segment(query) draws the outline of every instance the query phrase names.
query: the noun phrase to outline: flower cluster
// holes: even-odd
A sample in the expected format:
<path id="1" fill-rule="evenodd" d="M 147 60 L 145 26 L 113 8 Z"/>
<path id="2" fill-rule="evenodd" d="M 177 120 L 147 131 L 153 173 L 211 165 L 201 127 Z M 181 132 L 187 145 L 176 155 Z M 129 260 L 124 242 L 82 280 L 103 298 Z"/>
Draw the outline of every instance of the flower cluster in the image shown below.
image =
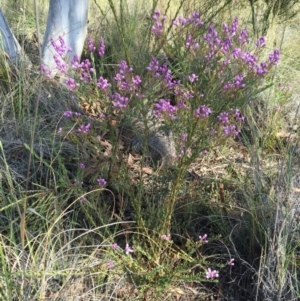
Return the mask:
<path id="1" fill-rule="evenodd" d="M 167 58 L 163 64 L 159 64 L 158 60 L 156 58 L 152 58 L 150 63 L 147 68 L 147 69 L 157 81 L 158 79 L 163 83 L 162 88 L 167 87 L 165 88 L 169 89 L 173 88 L 180 84 L 180 80 L 173 79 L 172 72 L 167 63 Z"/>
<path id="2" fill-rule="evenodd" d="M 193 38 L 191 34 L 188 34 L 187 39 L 186 37 L 185 47 L 190 50 L 194 50 L 198 48 L 199 48 L 199 44 L 196 39 Z"/>
<path id="3" fill-rule="evenodd" d="M 209 267 L 206 273 L 206 278 L 209 279 L 214 279 L 219 277 L 219 275 L 217 271 L 215 270 L 211 270 Z"/>
<path id="4" fill-rule="evenodd" d="M 161 238 L 164 240 L 169 241 L 171 240 L 171 234 L 164 234 L 162 236 L 161 234 Z"/>
<path id="5" fill-rule="evenodd" d="M 100 38 L 99 43 L 98 50 L 96 47 L 94 43 L 94 42 L 93 38 L 89 36 L 88 39 L 88 50 L 92 53 L 97 51 L 99 56 L 102 57 L 104 56 L 105 52 L 105 48 L 106 48 L 103 38 Z"/>
<path id="6" fill-rule="evenodd" d="M 83 61 L 81 63 L 77 55 L 75 55 L 71 61 L 71 64 L 73 68 L 80 76 L 80 81 L 84 83 L 88 83 L 92 81 L 92 77 L 91 74 L 94 73 L 94 70 L 90 61 L 88 60 L 90 59 L 86 59 Z"/>
<path id="7" fill-rule="evenodd" d="M 68 118 L 75 117 L 80 117 L 81 115 L 82 114 L 78 112 L 74 112 L 69 110 L 67 112 L 66 110 L 63 114 L 63 116 Z"/>
<path id="8" fill-rule="evenodd" d="M 175 117 L 176 107 L 172 105 L 171 106 L 170 100 L 160 99 L 154 106 L 153 115 L 157 117 L 159 119 L 163 117 L 174 119 Z"/>
<path id="9" fill-rule="evenodd" d="M 239 66 L 239 68 L 244 67 L 245 72 L 250 74 L 252 72 L 259 76 L 266 75 L 272 66 L 278 64 L 280 57 L 279 50 L 275 49 L 272 53 L 269 54 L 267 61 L 259 62 L 258 56 L 254 53 L 249 51 L 247 48 L 250 41 L 246 27 L 240 30 L 239 29 L 238 18 L 235 18 L 231 25 L 223 23 L 222 28 L 222 32 L 219 33 L 217 29 L 214 25 L 210 25 L 207 30 L 207 33 L 203 35 L 203 40 L 207 50 L 205 57 L 207 61 L 214 64 L 217 62 L 218 66 L 217 69 L 219 74 L 226 74 L 224 67 L 228 66 L 232 72 Z M 224 90 L 232 89 L 236 90 L 245 88 L 245 83 L 241 82 L 247 74 L 237 74 L 233 82 L 228 82 L 223 85 Z M 266 41 L 264 35 L 255 42 L 258 50 L 266 46 Z"/>
<path id="10" fill-rule="evenodd" d="M 230 89 L 234 91 L 245 88 L 246 85 L 243 82 L 244 76 L 241 74 L 240 74 L 236 76 L 232 82 L 228 82 L 223 85 L 223 90 L 228 90 Z"/>
<path id="11" fill-rule="evenodd" d="M 85 125 L 84 124 L 80 125 L 77 131 L 80 133 L 85 134 L 87 134 L 89 132 L 90 128 L 90 123 L 89 123 Z"/>
<path id="12" fill-rule="evenodd" d="M 98 178 L 97 181 L 98 185 L 101 186 L 105 186 L 107 183 L 105 179 L 103 178 Z"/>
<path id="13" fill-rule="evenodd" d="M 107 81 L 109 80 L 105 79 L 101 76 L 100 76 L 97 83 L 97 87 L 103 91 L 107 91 L 110 86 L 111 88 L 111 84 Z"/>
<path id="14" fill-rule="evenodd" d="M 182 16 L 180 16 L 172 22 L 172 25 L 176 27 L 180 27 L 185 25 L 188 24 L 193 24 L 197 26 L 201 26 L 205 23 L 202 21 L 201 22 L 200 16 L 198 12 L 193 12 L 189 17 L 185 18 Z"/>
<path id="15" fill-rule="evenodd" d="M 120 91 L 126 92 L 128 93 L 132 93 L 137 90 L 141 83 L 142 82 L 139 76 L 132 76 L 133 68 L 128 66 L 126 62 L 124 60 L 120 62 L 119 67 L 119 72 L 115 75 L 114 79 L 117 83 L 117 85 Z"/>
<path id="16" fill-rule="evenodd" d="M 206 234 L 202 235 L 204 236 L 199 236 L 199 239 L 200 243 L 204 244 L 208 243 L 207 237 L 209 236 Z"/>
<path id="17" fill-rule="evenodd" d="M 105 53 L 105 44 L 103 38 L 101 38 L 99 42 L 98 55 L 101 57 L 103 57 Z"/>
<path id="18" fill-rule="evenodd" d="M 194 113 L 195 117 L 200 118 L 198 117 L 202 118 L 205 118 L 209 116 L 212 112 L 210 108 L 209 108 L 205 105 L 201 105 L 196 109 L 195 108 Z"/>
<path id="19" fill-rule="evenodd" d="M 221 112 L 217 117 L 218 120 L 221 125 L 223 132 L 225 136 L 237 136 L 240 132 L 239 128 L 238 130 L 236 123 L 237 124 L 244 121 L 244 117 L 238 109 L 230 109 L 229 112 Z"/>
<path id="20" fill-rule="evenodd" d="M 75 80 L 75 79 L 70 77 L 70 78 L 67 79 L 65 83 L 67 86 L 70 92 L 71 91 L 72 91 L 79 87 L 79 85 Z"/>
<path id="21" fill-rule="evenodd" d="M 88 48 L 90 52 L 92 52 L 96 51 L 96 47 L 94 46 L 94 42 L 92 38 L 92 37 L 89 36 L 88 39 Z"/>
<path id="22" fill-rule="evenodd" d="M 116 93 L 110 94 L 110 99 L 111 99 L 114 106 L 114 107 L 119 108 L 126 108 L 129 101 L 129 97 L 123 96 L 117 92 Z"/>
<path id="23" fill-rule="evenodd" d="M 154 35 L 158 37 L 162 35 L 164 30 L 164 25 L 166 18 L 166 16 L 161 16 L 161 12 L 159 10 L 155 10 L 153 17 L 154 23 L 154 25 L 152 27 L 152 32 Z"/>
<path id="24" fill-rule="evenodd" d="M 131 253 L 135 252 L 134 251 L 127 242 L 125 248 L 125 254 L 128 255 Z M 112 246 L 113 249 L 115 250 L 119 249 L 119 247 L 117 243 L 113 243 Z"/>
<path id="25" fill-rule="evenodd" d="M 64 39 L 60 36 L 59 36 L 58 40 L 53 40 L 55 39 L 51 38 L 50 41 L 54 49 L 59 56 L 62 57 L 67 54 L 67 53 L 72 51 L 71 47 L 67 46 L 65 43 Z"/>

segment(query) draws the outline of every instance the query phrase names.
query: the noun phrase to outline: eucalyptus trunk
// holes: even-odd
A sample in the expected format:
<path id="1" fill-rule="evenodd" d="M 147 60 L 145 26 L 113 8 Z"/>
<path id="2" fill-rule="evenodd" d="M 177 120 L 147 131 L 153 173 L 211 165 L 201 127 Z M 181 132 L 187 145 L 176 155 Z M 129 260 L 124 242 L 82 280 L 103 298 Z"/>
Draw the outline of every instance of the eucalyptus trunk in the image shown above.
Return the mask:
<path id="1" fill-rule="evenodd" d="M 51 37 L 56 41 L 61 36 L 64 40 L 66 45 L 71 47 L 71 51 L 67 53 L 67 59 L 71 61 L 75 54 L 80 58 L 83 48 L 87 33 L 88 11 L 89 0 L 50 0 L 47 24 L 42 50 L 42 62 L 51 70 L 53 70 L 52 75 L 53 77 L 55 74 L 55 69 L 56 65 L 54 57 L 56 53 L 52 44 L 51 43 Z"/>

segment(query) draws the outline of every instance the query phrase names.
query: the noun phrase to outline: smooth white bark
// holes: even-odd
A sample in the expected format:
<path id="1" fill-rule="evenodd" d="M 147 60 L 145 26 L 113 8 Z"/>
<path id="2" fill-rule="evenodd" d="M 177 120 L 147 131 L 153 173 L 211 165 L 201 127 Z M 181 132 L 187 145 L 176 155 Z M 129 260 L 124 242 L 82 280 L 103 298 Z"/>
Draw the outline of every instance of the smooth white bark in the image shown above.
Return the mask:
<path id="1" fill-rule="evenodd" d="M 0 11 L 0 49 L 5 52 L 11 62 L 15 64 L 19 64 L 23 58 L 27 65 L 30 65 L 30 62 L 28 58 L 23 52 L 21 47 L 11 30 L 9 26 L 2 10 L 1 8 Z"/>
<path id="2" fill-rule="evenodd" d="M 75 54 L 79 57 L 81 56 L 87 33 L 88 9 L 89 0 L 50 0 L 49 10 L 47 24 L 42 50 L 42 58 L 43 62 L 49 69 L 54 70 L 56 66 L 55 62 L 53 57 L 56 53 L 51 43 L 51 38 L 57 41 L 60 36 L 64 39 L 66 44 L 72 48 L 72 51 L 67 54 L 67 59 L 71 61 Z M 52 76 L 56 75 L 53 71 Z"/>

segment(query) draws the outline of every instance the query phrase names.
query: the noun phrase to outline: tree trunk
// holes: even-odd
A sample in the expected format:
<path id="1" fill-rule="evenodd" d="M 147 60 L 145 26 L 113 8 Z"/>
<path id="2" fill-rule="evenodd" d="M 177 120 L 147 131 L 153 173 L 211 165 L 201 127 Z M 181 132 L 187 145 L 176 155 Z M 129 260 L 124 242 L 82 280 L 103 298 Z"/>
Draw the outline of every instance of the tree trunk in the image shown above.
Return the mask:
<path id="1" fill-rule="evenodd" d="M 31 65 L 30 61 L 27 56 L 23 53 L 22 49 L 19 43 L 12 32 L 9 26 L 2 10 L 1 8 L 0 11 L 0 33 L 1 39 L 0 48 L 7 56 L 10 62 L 14 64 L 19 65 L 22 61 L 26 63 L 27 66 Z"/>
<path id="2" fill-rule="evenodd" d="M 87 33 L 88 9 L 89 0 L 50 0 L 49 10 L 47 24 L 42 50 L 42 59 L 44 64 L 52 71 L 51 76 L 54 76 L 57 70 L 55 70 L 56 64 L 54 58 L 56 52 L 51 42 L 52 37 L 56 42 L 60 36 L 63 38 L 66 45 L 71 47 L 71 51 L 67 53 L 67 59 L 71 61 L 75 54 L 80 58 L 83 48 Z"/>

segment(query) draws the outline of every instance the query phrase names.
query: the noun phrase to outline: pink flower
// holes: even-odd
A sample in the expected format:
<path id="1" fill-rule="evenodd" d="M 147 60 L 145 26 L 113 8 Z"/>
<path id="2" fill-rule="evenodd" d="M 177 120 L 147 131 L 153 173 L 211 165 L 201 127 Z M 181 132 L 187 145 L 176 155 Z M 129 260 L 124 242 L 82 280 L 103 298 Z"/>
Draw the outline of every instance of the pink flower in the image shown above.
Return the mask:
<path id="1" fill-rule="evenodd" d="M 105 186 L 107 183 L 105 179 L 101 178 L 99 178 L 98 180 L 97 178 L 98 185 L 101 186 Z"/>
<path id="2" fill-rule="evenodd" d="M 98 86 L 101 90 L 105 91 L 112 85 L 107 81 L 109 80 L 105 79 L 101 76 L 100 76 L 97 83 L 97 88 Z"/>
<path id="3" fill-rule="evenodd" d="M 211 279 L 218 278 L 219 276 L 219 275 L 216 270 L 211 270 L 209 267 L 206 273 L 206 277 L 207 279 Z"/>
<path id="4" fill-rule="evenodd" d="M 207 234 L 202 235 L 204 236 L 199 236 L 199 239 L 202 244 L 208 243 L 207 236 Z"/>
<path id="5" fill-rule="evenodd" d="M 230 266 L 234 266 L 235 265 L 234 260 L 236 259 L 233 258 L 231 259 L 226 263 Z"/>
<path id="6" fill-rule="evenodd" d="M 90 123 L 86 124 L 88 125 L 81 124 L 83 125 L 80 125 L 79 129 L 77 131 L 80 133 L 87 134 L 90 128 Z"/>
<path id="7" fill-rule="evenodd" d="M 134 252 L 134 250 L 130 248 L 129 244 L 127 242 L 125 249 L 125 254 L 127 255 Z"/>
<path id="8" fill-rule="evenodd" d="M 111 261 L 107 263 L 107 266 L 109 269 L 113 267 L 114 266 L 114 262 L 112 261 Z"/>
<path id="9" fill-rule="evenodd" d="M 194 74 L 192 74 L 192 75 L 188 77 L 190 82 L 193 82 L 198 81 L 198 76 L 197 76 Z"/>
<path id="10" fill-rule="evenodd" d="M 118 248 L 119 247 L 117 243 L 113 243 L 112 246 L 112 247 L 114 250 Z"/>
<path id="11" fill-rule="evenodd" d="M 168 235 L 163 234 L 162 236 L 161 234 L 161 238 L 167 241 L 169 241 L 171 238 L 171 234 L 166 234 Z"/>

